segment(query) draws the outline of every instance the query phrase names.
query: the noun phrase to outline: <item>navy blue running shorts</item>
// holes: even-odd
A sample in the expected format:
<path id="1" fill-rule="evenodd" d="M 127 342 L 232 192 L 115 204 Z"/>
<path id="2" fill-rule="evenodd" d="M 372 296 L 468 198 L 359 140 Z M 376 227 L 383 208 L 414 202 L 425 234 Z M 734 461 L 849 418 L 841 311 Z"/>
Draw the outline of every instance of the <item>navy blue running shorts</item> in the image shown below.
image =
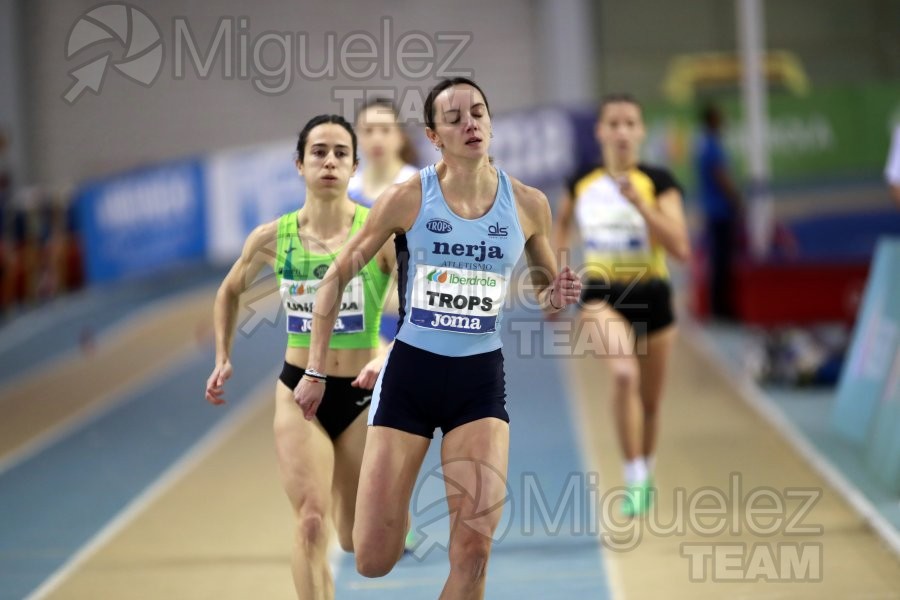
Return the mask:
<path id="1" fill-rule="evenodd" d="M 440 427 L 443 435 L 464 424 L 488 417 L 494 417 L 509 423 L 509 417 L 505 408 L 506 398 L 503 356 L 500 349 L 485 353 L 459 357 L 439 355 L 396 340 L 375 387 L 369 417 L 369 425 L 389 427 L 431 439 L 436 428 Z"/>

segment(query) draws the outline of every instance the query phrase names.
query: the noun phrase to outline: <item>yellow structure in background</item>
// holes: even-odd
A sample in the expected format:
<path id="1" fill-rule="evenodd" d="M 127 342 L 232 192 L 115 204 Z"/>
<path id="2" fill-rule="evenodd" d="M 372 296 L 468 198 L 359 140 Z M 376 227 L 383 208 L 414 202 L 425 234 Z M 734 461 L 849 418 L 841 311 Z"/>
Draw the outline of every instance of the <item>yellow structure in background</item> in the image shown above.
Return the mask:
<path id="1" fill-rule="evenodd" d="M 698 90 L 703 87 L 737 86 L 741 78 L 741 64 L 739 56 L 728 53 L 703 53 L 678 56 L 672 60 L 662 85 L 663 93 L 667 99 L 677 105 L 685 105 L 693 101 Z M 764 60 L 766 78 L 769 84 L 780 84 L 795 95 L 802 96 L 809 93 L 810 85 L 806 72 L 799 58 L 789 51 L 773 51 L 767 53 Z"/>

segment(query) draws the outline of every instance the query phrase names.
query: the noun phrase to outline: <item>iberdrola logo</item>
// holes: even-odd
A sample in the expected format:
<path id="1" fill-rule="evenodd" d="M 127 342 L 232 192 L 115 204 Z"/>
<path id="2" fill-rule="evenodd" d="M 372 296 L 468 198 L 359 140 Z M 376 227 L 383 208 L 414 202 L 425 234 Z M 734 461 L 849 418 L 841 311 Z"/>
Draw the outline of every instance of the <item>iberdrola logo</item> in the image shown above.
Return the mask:
<path id="1" fill-rule="evenodd" d="M 292 284 L 289 289 L 289 292 L 292 296 L 304 294 L 305 288 L 304 284 Z"/>
<path id="2" fill-rule="evenodd" d="M 448 277 L 448 273 L 445 271 L 434 270 L 427 275 L 427 280 L 434 282 L 443 283 L 447 281 Z"/>

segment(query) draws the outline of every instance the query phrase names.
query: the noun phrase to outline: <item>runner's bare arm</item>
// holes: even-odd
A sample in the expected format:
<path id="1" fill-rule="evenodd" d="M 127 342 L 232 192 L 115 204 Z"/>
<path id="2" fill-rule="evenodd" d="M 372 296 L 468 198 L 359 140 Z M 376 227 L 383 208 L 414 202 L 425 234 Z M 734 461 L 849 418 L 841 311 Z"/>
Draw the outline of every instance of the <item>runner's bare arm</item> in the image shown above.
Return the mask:
<path id="1" fill-rule="evenodd" d="M 264 265 L 275 265 L 275 245 L 278 225 L 277 220 L 255 227 L 246 240 L 242 252 L 224 279 L 217 292 L 214 307 L 214 322 L 216 337 L 216 352 L 217 360 L 222 357 L 227 358 L 230 353 L 241 294 L 249 288 Z"/>
<path id="2" fill-rule="evenodd" d="M 559 256 L 561 252 L 566 252 L 569 250 L 570 238 L 570 231 L 574 216 L 574 199 L 567 189 L 560 197 L 557 206 L 557 214 L 553 226 L 552 245 L 555 255 Z"/>
<path id="3" fill-rule="evenodd" d="M 275 265 L 275 250 L 278 226 L 277 220 L 260 226 L 253 230 L 246 240 L 241 254 L 231 268 L 218 289 L 214 303 L 213 322 L 214 327 L 216 356 L 214 369 L 207 381 L 206 392 L 206 399 L 214 404 L 222 404 L 223 384 L 231 375 L 230 355 L 239 307 L 240 295 L 250 287 L 264 265 Z"/>
<path id="4" fill-rule="evenodd" d="M 389 236 L 387 240 L 378 251 L 375 258 L 378 262 L 378 266 L 383 273 L 389 274 L 393 274 L 396 267 L 396 254 L 393 236 Z"/>
<path id="5" fill-rule="evenodd" d="M 347 242 L 329 268 L 316 294 L 308 367 L 321 372 L 324 366 L 332 330 L 339 311 L 340 299 L 344 289 L 353 277 L 382 249 L 393 234 L 406 232 L 411 226 L 418 212 L 421 201 L 420 177 L 413 177 L 409 181 L 393 186 L 383 193 L 373 207 L 360 231 Z"/>
<path id="6" fill-rule="evenodd" d="M 381 272 L 391 275 L 385 298 L 385 306 L 392 302 L 396 303 L 397 290 L 396 281 L 396 252 L 393 238 L 391 235 L 375 256 Z M 381 344 L 375 357 L 365 365 L 351 385 L 355 387 L 366 389 L 373 389 L 379 374 L 393 345 L 393 341 L 386 343 L 385 339 L 381 337 Z"/>
<path id="7" fill-rule="evenodd" d="M 687 261 L 690 256 L 690 241 L 683 209 L 681 193 L 675 188 L 670 188 L 657 197 L 655 207 L 642 201 L 637 190 L 628 180 L 619 181 L 620 190 L 623 194 L 639 211 L 647 223 L 651 236 L 666 249 L 669 254 L 681 261 Z"/>
<path id="8" fill-rule="evenodd" d="M 682 194 L 676 189 L 670 189 L 659 196 L 657 200 L 658 212 L 666 218 L 665 225 L 661 224 L 657 226 L 657 237 L 673 257 L 683 262 L 689 260 L 691 254 L 690 239 L 683 208 Z"/>
<path id="9" fill-rule="evenodd" d="M 551 213 L 549 203 L 545 195 L 538 189 L 524 185 L 513 179 L 513 190 L 517 202 L 521 224 L 525 238 L 525 252 L 531 279 L 539 305 L 544 311 L 555 312 L 578 300 L 581 289 L 581 282 L 567 265 L 558 271 L 555 257 L 550 243 L 551 221 Z"/>

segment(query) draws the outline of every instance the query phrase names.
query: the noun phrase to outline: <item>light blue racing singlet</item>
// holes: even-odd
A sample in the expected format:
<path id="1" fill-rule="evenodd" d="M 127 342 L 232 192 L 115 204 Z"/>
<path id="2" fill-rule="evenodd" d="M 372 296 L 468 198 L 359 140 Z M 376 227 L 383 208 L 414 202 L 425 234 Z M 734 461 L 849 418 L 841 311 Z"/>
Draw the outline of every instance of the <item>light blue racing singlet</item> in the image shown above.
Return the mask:
<path id="1" fill-rule="evenodd" d="M 499 181 L 496 197 L 489 211 L 479 219 L 465 219 L 452 212 L 442 195 L 435 167 L 431 165 L 421 170 L 422 201 L 418 216 L 409 231 L 395 238 L 399 271 L 398 281 L 401 325 L 396 339 L 426 351 L 447 356 L 465 356 L 493 351 L 502 346 L 499 329 L 502 307 L 507 300 L 512 270 L 522 254 L 525 240 L 519 221 L 510 181 L 504 171 L 497 169 Z"/>

